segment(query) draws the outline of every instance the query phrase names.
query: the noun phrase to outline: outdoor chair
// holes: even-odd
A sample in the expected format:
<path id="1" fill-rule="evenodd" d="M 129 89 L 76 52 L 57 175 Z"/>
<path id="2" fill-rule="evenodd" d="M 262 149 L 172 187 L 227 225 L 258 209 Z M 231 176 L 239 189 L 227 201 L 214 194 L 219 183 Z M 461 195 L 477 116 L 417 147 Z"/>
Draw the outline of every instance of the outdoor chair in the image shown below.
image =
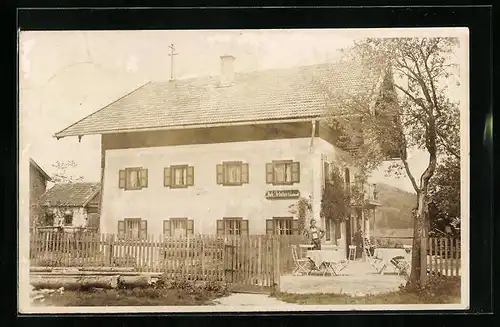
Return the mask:
<path id="1" fill-rule="evenodd" d="M 398 275 L 401 275 L 402 274 L 406 276 L 409 274 L 410 266 L 410 265 L 406 259 L 402 256 L 396 256 L 390 260 L 391 264 L 393 264 L 396 269 L 398 273 Z"/>
<path id="2" fill-rule="evenodd" d="M 350 261 L 354 261 L 356 258 L 356 246 L 354 245 L 349 245 L 349 249 L 348 260 Z"/>
<path id="3" fill-rule="evenodd" d="M 364 238 L 363 241 L 363 249 L 365 254 L 365 258 L 376 271 L 377 273 L 381 274 L 387 266 L 387 264 L 382 259 L 374 257 L 372 252 L 372 248 L 374 248 L 369 240 L 370 239 Z"/>
<path id="4" fill-rule="evenodd" d="M 297 248 L 296 244 L 291 246 L 292 250 L 292 258 L 294 262 L 295 266 L 294 271 L 293 269 L 292 275 L 296 275 L 303 274 L 309 275 L 313 269 L 314 265 L 314 264 L 310 258 L 299 258 L 298 255 Z"/>

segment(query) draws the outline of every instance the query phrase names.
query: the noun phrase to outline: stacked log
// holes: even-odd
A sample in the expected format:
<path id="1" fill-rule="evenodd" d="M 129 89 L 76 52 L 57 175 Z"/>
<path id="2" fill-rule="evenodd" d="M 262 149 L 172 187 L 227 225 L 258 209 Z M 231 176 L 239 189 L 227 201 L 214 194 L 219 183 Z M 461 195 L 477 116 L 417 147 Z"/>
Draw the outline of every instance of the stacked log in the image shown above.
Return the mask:
<path id="1" fill-rule="evenodd" d="M 114 289 L 118 287 L 119 283 L 119 275 L 111 276 L 82 276 L 60 275 L 34 275 L 30 277 L 30 284 L 36 289 L 58 289 L 62 287 L 66 290 L 77 290 L 87 288 L 95 288 Z"/>

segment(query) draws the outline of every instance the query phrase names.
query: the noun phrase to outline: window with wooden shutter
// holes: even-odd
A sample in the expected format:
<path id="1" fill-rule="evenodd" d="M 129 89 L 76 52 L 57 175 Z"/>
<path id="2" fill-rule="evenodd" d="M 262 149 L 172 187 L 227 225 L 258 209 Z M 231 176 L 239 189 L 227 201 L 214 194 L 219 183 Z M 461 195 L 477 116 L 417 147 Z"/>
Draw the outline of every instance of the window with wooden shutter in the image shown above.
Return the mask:
<path id="1" fill-rule="evenodd" d="M 225 235 L 225 227 L 224 220 L 220 219 L 222 220 L 217 220 L 216 224 L 217 230 L 217 235 L 220 236 Z"/>
<path id="2" fill-rule="evenodd" d="M 171 187 L 171 171 L 170 167 L 165 167 L 164 170 L 164 186 L 167 187 Z"/>
<path id="3" fill-rule="evenodd" d="M 120 239 L 124 239 L 125 237 L 125 221 L 121 220 L 119 221 L 118 222 L 118 238 Z"/>
<path id="4" fill-rule="evenodd" d="M 177 165 L 164 168 L 164 186 L 172 188 L 185 188 L 189 186 L 194 186 L 194 167 L 186 165 Z"/>
<path id="5" fill-rule="evenodd" d="M 133 168 L 127 168 L 119 171 L 119 188 L 126 190 L 139 190 L 147 187 L 148 183 L 148 177 L 147 170 L 139 167 L 135 167 Z"/>
<path id="6" fill-rule="evenodd" d="M 148 186 L 148 170 L 146 169 L 141 169 L 140 171 L 140 175 L 141 185 L 139 185 L 143 188 L 147 188 Z"/>
<path id="7" fill-rule="evenodd" d="M 275 161 L 266 164 L 266 183 L 277 185 L 288 185 L 300 182 L 300 163 L 289 160 L 281 160 L 279 161 Z"/>
<path id="8" fill-rule="evenodd" d="M 228 186 L 239 186 L 243 184 L 249 182 L 249 171 L 248 164 L 240 161 L 229 161 L 217 165 L 217 184 Z"/>
<path id="9" fill-rule="evenodd" d="M 274 217 L 273 220 L 273 230 L 275 235 L 292 235 L 293 233 L 293 217 Z"/>
<path id="10" fill-rule="evenodd" d="M 126 185 L 126 171 L 124 170 L 119 170 L 119 188 L 121 189 L 125 189 Z"/>
<path id="11" fill-rule="evenodd" d="M 141 220 L 140 223 L 139 239 L 144 240 L 148 239 L 147 238 L 147 221 L 145 220 Z"/>
<path id="12" fill-rule="evenodd" d="M 164 220 L 163 223 L 163 234 L 164 238 L 172 236 L 171 235 L 171 224 L 170 220 Z"/>
<path id="13" fill-rule="evenodd" d="M 274 233 L 274 223 L 273 219 L 267 219 L 266 222 L 266 235 L 273 235 Z"/>
<path id="14" fill-rule="evenodd" d="M 241 173 L 241 182 L 244 183 L 249 183 L 249 167 L 248 163 L 244 163 L 242 164 Z"/>
<path id="15" fill-rule="evenodd" d="M 218 185 L 224 184 L 224 168 L 223 164 L 217 164 L 216 167 L 216 181 Z"/>
<path id="16" fill-rule="evenodd" d="M 266 163 L 266 182 L 267 184 L 271 184 L 274 183 L 274 170 L 273 163 Z"/>

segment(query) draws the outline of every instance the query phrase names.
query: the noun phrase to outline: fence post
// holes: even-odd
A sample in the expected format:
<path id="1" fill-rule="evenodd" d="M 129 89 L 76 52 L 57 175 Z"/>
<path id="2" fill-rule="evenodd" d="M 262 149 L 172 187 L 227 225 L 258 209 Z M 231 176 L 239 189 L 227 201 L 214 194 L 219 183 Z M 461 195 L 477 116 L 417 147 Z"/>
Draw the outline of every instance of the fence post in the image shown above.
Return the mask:
<path id="1" fill-rule="evenodd" d="M 113 234 L 110 234 L 106 235 L 106 249 L 105 253 L 107 253 L 106 264 L 111 267 L 112 266 L 113 250 L 113 242 L 114 236 Z"/>
<path id="2" fill-rule="evenodd" d="M 273 276 L 272 290 L 273 294 L 279 290 L 280 280 L 280 243 L 281 243 L 279 238 L 273 236 L 272 239 L 272 260 L 273 260 L 272 265 L 273 272 L 272 276 Z"/>
<path id="3" fill-rule="evenodd" d="M 427 278 L 427 238 L 422 236 L 421 241 L 420 262 L 420 279 L 422 285 L 426 280 Z"/>

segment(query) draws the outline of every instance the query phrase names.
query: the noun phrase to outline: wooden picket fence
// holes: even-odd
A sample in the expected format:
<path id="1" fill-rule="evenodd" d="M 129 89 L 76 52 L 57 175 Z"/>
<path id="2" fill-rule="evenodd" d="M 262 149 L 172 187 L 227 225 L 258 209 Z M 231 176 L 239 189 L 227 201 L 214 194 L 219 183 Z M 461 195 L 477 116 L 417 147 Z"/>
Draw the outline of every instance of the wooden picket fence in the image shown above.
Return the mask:
<path id="1" fill-rule="evenodd" d="M 30 257 L 32 266 L 57 267 L 133 267 L 135 271 L 161 273 L 172 278 L 183 278 L 191 280 L 220 280 L 241 288 L 270 288 L 279 284 L 280 275 L 290 273 L 294 266 L 291 249 L 292 244 L 297 245 L 304 241 L 302 237 L 285 235 L 281 236 L 258 235 L 246 236 L 214 236 L 208 235 L 183 238 L 165 238 L 160 235 L 148 235 L 146 239 L 119 239 L 113 234 L 101 234 L 94 232 L 68 233 L 43 230 L 32 233 L 30 240 Z"/>
<path id="2" fill-rule="evenodd" d="M 461 276 L 461 245 L 459 239 L 447 238 L 422 238 L 422 253 L 424 254 L 421 258 L 421 275 L 424 281 L 429 275 L 450 276 Z"/>

